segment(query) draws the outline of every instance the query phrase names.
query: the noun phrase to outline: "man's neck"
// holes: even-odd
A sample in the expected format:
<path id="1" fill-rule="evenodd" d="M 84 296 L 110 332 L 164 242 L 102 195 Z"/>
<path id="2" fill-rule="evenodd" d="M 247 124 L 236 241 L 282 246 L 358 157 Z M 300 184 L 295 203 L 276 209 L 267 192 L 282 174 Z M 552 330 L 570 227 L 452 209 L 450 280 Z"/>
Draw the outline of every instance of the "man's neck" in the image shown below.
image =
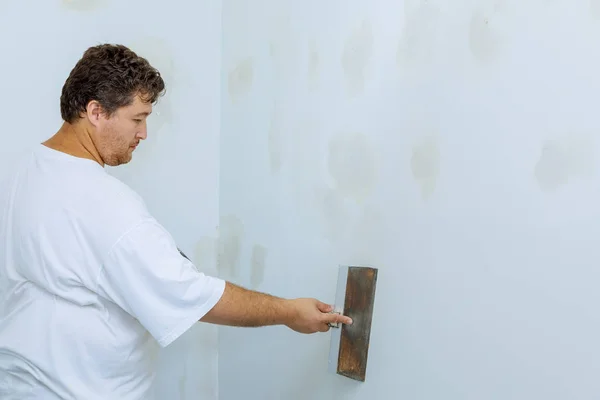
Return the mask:
<path id="1" fill-rule="evenodd" d="M 93 142 L 86 128 L 70 124 L 65 122 L 57 132 L 50 138 L 44 142 L 42 144 L 50 148 L 76 157 L 88 159 L 98 162 L 104 168 L 104 163 Z"/>

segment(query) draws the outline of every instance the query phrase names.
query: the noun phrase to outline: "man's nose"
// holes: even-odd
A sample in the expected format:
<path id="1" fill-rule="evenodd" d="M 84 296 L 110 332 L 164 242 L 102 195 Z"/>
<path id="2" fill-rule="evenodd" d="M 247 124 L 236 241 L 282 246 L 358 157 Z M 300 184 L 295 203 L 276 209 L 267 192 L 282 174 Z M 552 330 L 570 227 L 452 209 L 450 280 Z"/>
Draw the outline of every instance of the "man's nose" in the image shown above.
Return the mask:
<path id="1" fill-rule="evenodd" d="M 147 137 L 147 125 L 145 121 L 144 121 L 143 125 L 140 131 L 138 132 L 136 136 L 142 140 L 145 140 Z"/>

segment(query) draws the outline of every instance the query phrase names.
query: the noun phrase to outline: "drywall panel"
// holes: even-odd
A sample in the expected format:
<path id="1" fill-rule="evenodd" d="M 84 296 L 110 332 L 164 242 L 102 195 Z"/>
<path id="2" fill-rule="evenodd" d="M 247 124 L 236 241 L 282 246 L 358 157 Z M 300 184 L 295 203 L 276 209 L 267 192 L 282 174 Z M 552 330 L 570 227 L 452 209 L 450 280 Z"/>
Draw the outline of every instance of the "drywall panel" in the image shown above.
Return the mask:
<path id="1" fill-rule="evenodd" d="M 367 376 L 364 384 L 328 373 L 329 334 L 303 336 L 280 327 L 260 329 L 220 328 L 219 386 L 222 400 L 245 398 L 268 399 L 557 399 L 592 398 L 599 392 L 600 350 L 597 341 L 600 325 L 597 315 L 600 251 L 596 240 L 600 236 L 599 115 L 596 111 L 600 90 L 599 9 L 596 2 L 487 0 L 483 1 L 271 1 L 245 2 L 226 0 L 223 4 L 223 50 L 220 197 L 222 274 L 244 285 L 287 297 L 314 296 L 329 302 L 334 300 L 338 265 L 368 265 L 378 268 L 377 298 L 373 317 Z"/>

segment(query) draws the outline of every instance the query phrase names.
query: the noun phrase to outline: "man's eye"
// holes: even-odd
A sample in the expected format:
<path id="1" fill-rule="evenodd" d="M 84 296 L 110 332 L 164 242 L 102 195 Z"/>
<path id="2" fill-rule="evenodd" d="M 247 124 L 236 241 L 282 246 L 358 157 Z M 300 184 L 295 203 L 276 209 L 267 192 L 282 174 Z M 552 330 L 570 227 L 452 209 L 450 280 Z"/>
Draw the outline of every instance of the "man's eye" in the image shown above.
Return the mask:
<path id="1" fill-rule="evenodd" d="M 140 119 L 134 119 L 135 122 L 141 123 L 143 121 Z"/>

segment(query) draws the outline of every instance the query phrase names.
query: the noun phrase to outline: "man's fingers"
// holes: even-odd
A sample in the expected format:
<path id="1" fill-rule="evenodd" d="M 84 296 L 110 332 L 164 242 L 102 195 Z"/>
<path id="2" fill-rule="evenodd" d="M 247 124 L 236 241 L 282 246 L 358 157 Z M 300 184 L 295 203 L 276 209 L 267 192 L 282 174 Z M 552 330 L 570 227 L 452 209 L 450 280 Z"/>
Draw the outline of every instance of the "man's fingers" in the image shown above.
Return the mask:
<path id="1" fill-rule="evenodd" d="M 332 311 L 333 309 L 334 308 L 330 305 L 319 301 L 317 303 L 317 307 L 321 312 L 328 313 Z"/>
<path id="2" fill-rule="evenodd" d="M 347 324 L 349 325 L 353 323 L 352 319 L 346 316 L 339 314 L 332 313 L 330 314 L 326 314 L 324 318 L 326 323 L 340 323 Z"/>

